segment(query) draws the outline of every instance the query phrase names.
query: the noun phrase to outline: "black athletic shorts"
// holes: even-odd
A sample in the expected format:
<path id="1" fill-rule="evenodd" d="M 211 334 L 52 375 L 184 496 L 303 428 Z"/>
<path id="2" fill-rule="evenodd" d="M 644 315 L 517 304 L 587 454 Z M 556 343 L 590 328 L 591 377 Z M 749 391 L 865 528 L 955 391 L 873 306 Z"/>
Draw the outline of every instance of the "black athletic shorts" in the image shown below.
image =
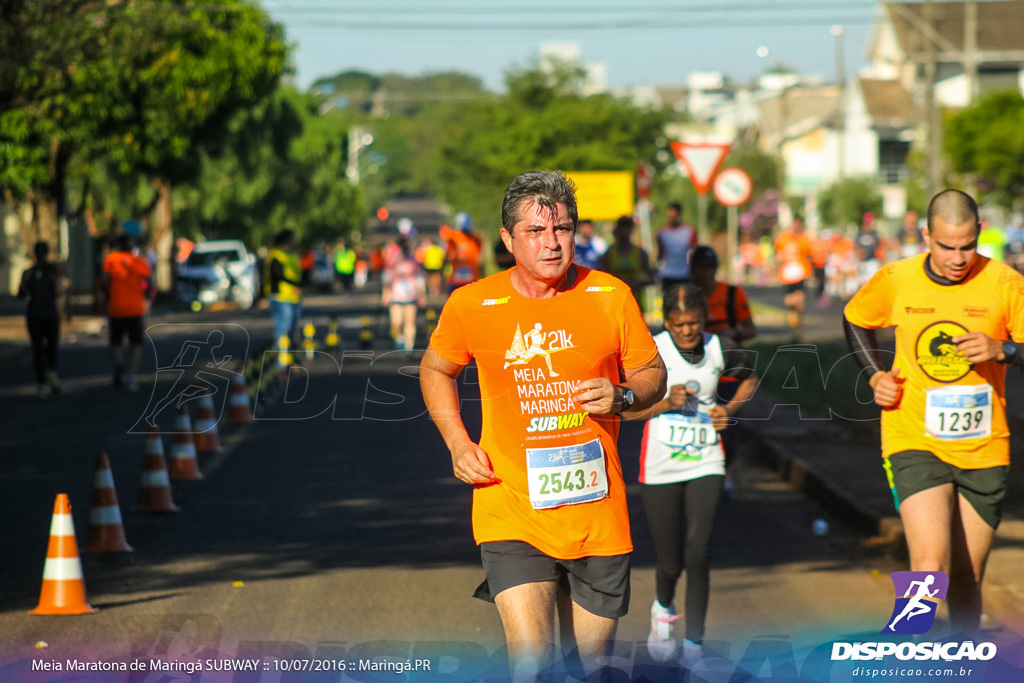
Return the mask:
<path id="1" fill-rule="evenodd" d="M 619 619 L 627 613 L 630 595 L 630 554 L 611 556 L 593 556 L 572 560 L 562 560 L 550 557 L 531 545 L 521 541 L 499 541 L 481 543 L 481 553 L 486 579 L 475 591 L 474 597 L 490 602 L 502 591 L 522 584 L 549 581 L 557 582 L 560 589 L 585 610 L 600 617 Z"/>
<path id="2" fill-rule="evenodd" d="M 109 328 L 109 337 L 111 346 L 119 346 L 122 342 L 125 335 L 127 335 L 129 342 L 132 346 L 140 346 L 142 343 L 143 327 L 143 317 L 113 317 L 108 320 Z"/>
<path id="3" fill-rule="evenodd" d="M 783 284 L 782 287 L 784 295 L 788 295 L 796 292 L 803 291 L 805 286 L 806 280 L 802 280 L 795 283 L 787 284 Z"/>
<path id="4" fill-rule="evenodd" d="M 1001 466 L 979 469 L 963 469 L 944 462 L 931 452 L 918 450 L 907 450 L 893 454 L 884 460 L 884 466 L 897 510 L 901 501 L 921 491 L 952 482 L 956 489 L 971 505 L 983 520 L 995 530 L 1001 521 L 1003 502 L 1007 486 L 1008 466 Z"/>

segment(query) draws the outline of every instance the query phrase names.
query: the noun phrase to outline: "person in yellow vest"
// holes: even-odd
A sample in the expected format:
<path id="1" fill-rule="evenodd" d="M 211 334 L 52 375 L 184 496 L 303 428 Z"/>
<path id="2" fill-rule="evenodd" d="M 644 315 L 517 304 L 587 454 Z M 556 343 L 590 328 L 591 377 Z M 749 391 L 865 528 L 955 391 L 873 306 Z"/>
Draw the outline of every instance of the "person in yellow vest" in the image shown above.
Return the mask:
<path id="1" fill-rule="evenodd" d="M 357 252 L 343 241 L 339 241 L 335 249 L 334 254 L 335 270 L 341 283 L 342 287 L 345 292 L 351 292 L 354 284 L 356 262 L 358 257 Z"/>
<path id="2" fill-rule="evenodd" d="M 273 244 L 266 261 L 266 270 L 264 278 L 264 294 L 267 296 L 274 325 L 274 342 L 286 335 L 294 342 L 298 341 L 298 325 L 301 313 L 301 284 L 302 272 L 298 255 L 295 253 L 296 235 L 293 230 L 287 229 L 279 232 L 274 237 Z"/>

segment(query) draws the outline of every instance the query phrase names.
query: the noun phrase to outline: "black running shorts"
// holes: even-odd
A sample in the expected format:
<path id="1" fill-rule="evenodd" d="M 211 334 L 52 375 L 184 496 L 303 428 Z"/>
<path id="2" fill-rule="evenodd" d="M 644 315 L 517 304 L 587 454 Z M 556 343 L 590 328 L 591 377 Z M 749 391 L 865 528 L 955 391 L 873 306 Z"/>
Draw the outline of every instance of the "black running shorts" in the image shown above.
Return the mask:
<path id="1" fill-rule="evenodd" d="M 550 557 L 531 545 L 521 541 L 500 541 L 481 543 L 481 555 L 486 577 L 473 596 L 491 603 L 501 591 L 527 583 L 554 581 L 572 601 L 594 615 L 617 620 L 627 613 L 630 594 L 630 554 L 611 556 L 594 556 L 571 560 L 563 560 Z"/>
<path id="2" fill-rule="evenodd" d="M 998 527 L 1002 514 L 1002 504 L 1006 492 L 1008 467 L 1001 466 L 979 469 L 962 469 L 944 462 L 931 452 L 918 450 L 907 450 L 893 454 L 884 460 L 884 465 L 897 510 L 900 502 L 921 491 L 952 482 L 956 489 L 971 505 L 985 522 L 994 529 Z"/>

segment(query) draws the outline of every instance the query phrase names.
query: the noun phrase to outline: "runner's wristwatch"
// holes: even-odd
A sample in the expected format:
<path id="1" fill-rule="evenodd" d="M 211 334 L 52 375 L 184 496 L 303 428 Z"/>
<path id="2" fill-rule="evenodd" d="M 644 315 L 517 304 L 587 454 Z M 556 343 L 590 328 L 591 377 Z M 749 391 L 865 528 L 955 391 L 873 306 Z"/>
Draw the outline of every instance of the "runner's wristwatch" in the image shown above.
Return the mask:
<path id="1" fill-rule="evenodd" d="M 632 390 L 628 388 L 619 386 L 622 390 L 622 406 L 620 413 L 624 412 L 630 408 L 635 402 L 635 396 Z"/>
<path id="2" fill-rule="evenodd" d="M 1009 364 L 1014 360 L 1018 349 L 1016 345 L 1009 341 L 1004 341 L 1002 344 L 1002 350 L 1004 357 L 1002 363 Z"/>

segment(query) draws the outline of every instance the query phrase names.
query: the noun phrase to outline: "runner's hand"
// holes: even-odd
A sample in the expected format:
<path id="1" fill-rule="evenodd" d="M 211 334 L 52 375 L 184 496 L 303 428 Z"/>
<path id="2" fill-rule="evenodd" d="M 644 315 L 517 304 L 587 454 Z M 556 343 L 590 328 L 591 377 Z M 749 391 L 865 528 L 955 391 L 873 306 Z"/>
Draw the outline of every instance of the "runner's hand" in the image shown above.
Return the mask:
<path id="1" fill-rule="evenodd" d="M 1002 342 L 989 338 L 984 332 L 969 332 L 951 339 L 957 346 L 958 351 L 972 363 L 977 363 L 996 360 L 1000 356 L 1002 349 Z"/>
<path id="2" fill-rule="evenodd" d="M 712 421 L 712 425 L 716 431 L 722 431 L 730 426 L 730 418 L 731 416 L 726 408 L 723 405 L 717 404 L 709 409 L 709 415 Z"/>
<path id="3" fill-rule="evenodd" d="M 579 404 L 581 408 L 591 414 L 598 415 L 615 415 L 622 411 L 621 400 L 617 394 L 615 386 L 609 379 L 603 377 L 586 380 L 580 383 L 579 392 L 573 397 L 575 402 Z"/>
<path id="4" fill-rule="evenodd" d="M 475 443 L 467 441 L 465 445 L 452 450 L 453 471 L 456 477 L 463 482 L 470 484 L 481 484 L 494 483 L 496 478 L 490 464 L 489 458 L 485 451 Z"/>
<path id="5" fill-rule="evenodd" d="M 687 402 L 687 397 L 696 393 L 681 384 L 670 386 L 669 394 L 667 398 L 671 410 L 675 410 L 683 408 Z"/>
<path id="6" fill-rule="evenodd" d="M 903 385 L 905 378 L 899 376 L 900 372 L 899 368 L 894 367 L 888 372 L 880 371 L 873 376 L 871 380 L 874 390 L 876 404 L 884 408 L 894 407 L 899 401 L 902 395 Z"/>

